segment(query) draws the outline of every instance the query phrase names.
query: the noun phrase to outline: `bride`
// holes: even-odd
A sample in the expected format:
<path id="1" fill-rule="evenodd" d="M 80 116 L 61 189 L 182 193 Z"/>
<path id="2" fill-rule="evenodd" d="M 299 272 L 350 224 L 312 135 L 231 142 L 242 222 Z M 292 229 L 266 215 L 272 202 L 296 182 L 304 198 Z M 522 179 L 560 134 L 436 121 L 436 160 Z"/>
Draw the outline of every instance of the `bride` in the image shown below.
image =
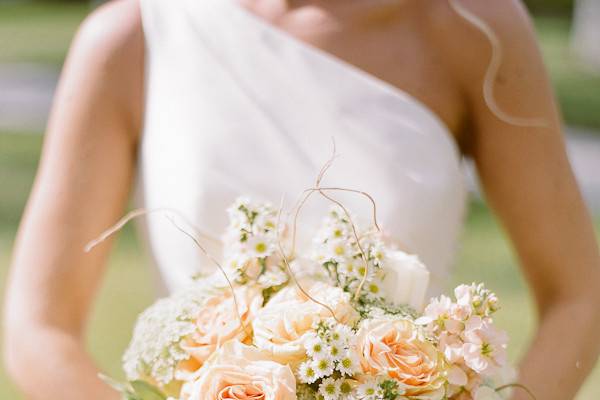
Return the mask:
<path id="1" fill-rule="evenodd" d="M 7 296 L 6 319 L 6 361 L 13 377 L 30 399 L 112 400 L 119 397 L 96 377 L 98 372 L 84 348 L 86 320 L 103 271 L 108 245 L 86 255 L 82 247 L 121 215 L 132 189 L 141 208 L 174 208 L 213 235 L 225 227 L 223 208 L 241 193 L 259 196 L 277 202 L 283 193 L 291 200 L 311 185 L 320 165 L 328 158 L 333 135 L 340 155 L 326 176 L 327 184 L 367 190 L 376 200 L 387 233 L 402 249 L 419 254 L 432 271 L 434 295 L 443 287 L 458 238 L 465 207 L 465 193 L 460 166 L 462 156 L 474 159 L 488 200 L 511 237 L 538 305 L 540 327 L 520 368 L 520 381 L 543 400 L 571 399 L 595 363 L 600 347 L 600 259 L 594 232 L 566 157 L 557 109 L 526 12 L 518 1 L 420 0 L 117 0 L 100 8 L 81 26 L 66 62 L 50 120 L 39 171 L 18 236 Z M 206 262 L 160 218 L 147 218 L 143 234 L 169 291 L 181 286 Z M 343 197 L 353 211 L 367 212 L 359 198 Z M 308 224 L 319 214 L 317 202 L 303 212 Z"/>

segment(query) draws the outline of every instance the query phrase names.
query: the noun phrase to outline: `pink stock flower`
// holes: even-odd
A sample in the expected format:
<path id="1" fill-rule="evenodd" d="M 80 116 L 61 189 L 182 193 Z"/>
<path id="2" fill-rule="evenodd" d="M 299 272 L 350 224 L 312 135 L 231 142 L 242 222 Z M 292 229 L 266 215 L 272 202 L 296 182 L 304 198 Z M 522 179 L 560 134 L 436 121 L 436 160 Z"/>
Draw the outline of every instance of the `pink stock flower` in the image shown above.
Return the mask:
<path id="1" fill-rule="evenodd" d="M 467 321 L 465 331 L 462 336 L 464 342 L 463 349 L 463 355 L 465 362 L 468 367 L 481 374 L 488 375 L 492 374 L 500 367 L 506 365 L 506 350 L 508 338 L 506 333 L 498 330 L 489 322 L 477 316 L 473 316 Z"/>
<path id="2" fill-rule="evenodd" d="M 446 332 L 442 332 L 439 339 L 439 347 L 446 359 L 450 363 L 457 363 L 463 360 L 463 351 L 464 343 L 459 335 L 451 334 Z"/>
<path id="3" fill-rule="evenodd" d="M 464 329 L 464 325 L 463 321 L 469 318 L 470 314 L 470 308 L 453 302 L 449 297 L 443 295 L 438 298 L 433 298 L 425 310 L 423 316 L 417 319 L 416 323 L 420 325 L 428 325 L 428 329 L 433 333 L 439 334 L 446 332 L 454 334 L 458 334 Z"/>

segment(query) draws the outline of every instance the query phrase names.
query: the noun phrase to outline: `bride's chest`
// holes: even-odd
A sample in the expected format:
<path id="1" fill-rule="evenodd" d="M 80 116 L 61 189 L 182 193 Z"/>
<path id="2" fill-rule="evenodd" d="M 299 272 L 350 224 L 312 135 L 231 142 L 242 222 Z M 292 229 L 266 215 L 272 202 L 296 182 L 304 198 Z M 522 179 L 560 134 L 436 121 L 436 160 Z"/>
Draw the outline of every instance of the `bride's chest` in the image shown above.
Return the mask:
<path id="1" fill-rule="evenodd" d="M 445 64 L 438 43 L 432 40 L 428 18 L 422 16 L 428 12 L 423 6 L 409 7 L 395 11 L 384 10 L 371 16 L 356 17 L 351 10 L 346 13 L 334 11 L 330 14 L 324 9 L 304 7 L 308 10 L 293 11 L 282 16 L 270 15 L 263 8 L 247 11 L 289 37 L 328 54 L 377 78 L 409 94 L 422 102 L 439 116 L 458 142 L 466 113 L 466 106 L 458 84 Z M 251 8 L 253 3 L 261 3 L 253 0 L 232 0 L 244 3 Z"/>

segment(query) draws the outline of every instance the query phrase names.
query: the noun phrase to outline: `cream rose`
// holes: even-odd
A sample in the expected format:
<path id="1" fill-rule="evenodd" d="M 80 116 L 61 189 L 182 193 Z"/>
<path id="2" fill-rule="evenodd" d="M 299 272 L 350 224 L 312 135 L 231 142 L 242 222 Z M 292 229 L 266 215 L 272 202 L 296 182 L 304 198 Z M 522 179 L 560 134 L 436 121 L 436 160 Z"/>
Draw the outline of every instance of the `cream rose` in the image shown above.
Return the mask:
<path id="1" fill-rule="evenodd" d="M 443 399 L 445 395 L 445 385 L 444 366 L 442 356 L 432 344 L 425 340 L 419 332 L 419 328 L 411 321 L 404 319 L 395 320 L 387 319 L 364 320 L 357 334 L 358 355 L 363 373 L 370 375 L 385 375 L 399 382 L 405 391 L 407 397 L 416 396 L 420 399 L 435 400 Z"/>
<path id="2" fill-rule="evenodd" d="M 416 255 L 411 255 L 398 250 L 387 252 L 384 268 L 385 276 L 383 283 L 383 289 L 387 298 L 396 304 L 408 304 L 417 310 L 422 310 L 423 304 L 425 299 L 430 277 L 429 271 Z"/>
<path id="3" fill-rule="evenodd" d="M 181 364 L 180 369 L 186 371 L 195 371 L 225 342 L 234 339 L 244 342 L 250 339 L 251 329 L 251 322 L 262 306 L 263 300 L 262 293 L 259 288 L 250 286 L 235 287 L 235 299 L 237 303 L 237 308 L 230 288 L 225 288 L 206 299 L 201 310 L 195 318 L 195 331 L 184 340 L 181 347 L 190 354 L 191 359 Z"/>
<path id="4" fill-rule="evenodd" d="M 306 296 L 295 285 L 291 284 L 275 295 L 259 313 L 253 322 L 254 338 L 254 344 L 259 348 L 272 354 L 272 358 L 281 363 L 289 363 L 293 365 L 301 361 L 305 355 L 304 343 L 308 333 L 312 331 L 313 324 L 322 319 L 332 317 L 331 312 L 321 305 L 316 303 Z M 350 303 L 350 295 L 339 288 L 317 281 L 305 281 L 301 284 L 311 297 L 329 306 L 333 311 L 338 321 L 350 325 L 358 316 L 356 312 Z"/>
<path id="5" fill-rule="evenodd" d="M 203 367 L 195 373 L 194 378 L 183 386 L 181 400 L 296 400 L 296 384 L 294 376 L 289 366 L 280 364 L 270 360 L 268 355 L 253 347 L 245 345 L 237 341 L 232 341 L 225 344 L 207 360 Z"/>

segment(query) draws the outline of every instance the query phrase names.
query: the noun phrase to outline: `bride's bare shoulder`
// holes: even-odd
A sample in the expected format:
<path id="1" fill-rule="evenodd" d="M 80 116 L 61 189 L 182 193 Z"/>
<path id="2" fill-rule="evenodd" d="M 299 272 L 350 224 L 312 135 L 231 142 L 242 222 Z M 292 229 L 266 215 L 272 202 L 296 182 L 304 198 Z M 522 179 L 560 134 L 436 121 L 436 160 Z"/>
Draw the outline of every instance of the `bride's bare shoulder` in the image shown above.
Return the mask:
<path id="1" fill-rule="evenodd" d="M 76 35 L 71 51 L 87 51 L 101 58 L 116 56 L 126 56 L 130 50 L 143 49 L 143 39 L 142 26 L 139 5 L 139 0 L 113 0 L 97 8 L 83 21 Z"/>
<path id="2" fill-rule="evenodd" d="M 535 33 L 526 8 L 521 0 L 427 0 L 421 3 L 425 8 L 424 12 L 427 16 L 427 24 L 432 37 L 446 48 L 457 54 L 473 52 L 477 50 L 484 50 L 489 47 L 489 40 L 481 29 L 484 25 L 490 28 L 497 37 L 508 46 L 514 45 L 518 41 L 535 43 Z M 482 57 L 487 58 L 486 51 L 483 51 Z"/>
<path id="3" fill-rule="evenodd" d="M 111 99 L 123 105 L 120 109 L 129 114 L 127 118 L 132 118 L 136 126 L 141 118 L 141 109 L 143 88 L 144 48 L 144 41 L 140 11 L 139 0 L 113 0 L 97 8 L 83 21 L 76 34 L 71 46 L 65 65 L 63 75 L 67 81 L 78 80 L 83 87 L 79 90 L 94 93 L 98 96 Z M 85 79 L 68 78 L 84 75 Z"/>
<path id="4" fill-rule="evenodd" d="M 494 40 L 501 47 L 502 57 L 502 67 L 498 78 L 501 82 L 505 78 L 517 78 L 517 75 L 526 76 L 544 75 L 542 62 L 534 28 L 526 8 L 521 0 L 427 0 L 422 3 L 426 10 L 428 31 L 435 45 L 442 55 L 449 68 L 455 70 L 457 78 L 468 84 L 472 84 L 476 90 L 480 90 L 481 76 L 488 69 Z M 523 79 L 514 79 L 516 83 Z"/>
<path id="5" fill-rule="evenodd" d="M 465 24 L 471 25 L 473 24 L 465 19 L 466 14 L 470 14 L 481 22 L 494 28 L 499 35 L 509 34 L 531 28 L 531 22 L 526 8 L 521 0 L 438 0 L 427 0 L 420 3 L 428 17 L 429 27 L 440 33 L 452 32 L 452 38 L 462 38 L 466 35 L 472 34 L 472 31 L 465 30 Z"/>

